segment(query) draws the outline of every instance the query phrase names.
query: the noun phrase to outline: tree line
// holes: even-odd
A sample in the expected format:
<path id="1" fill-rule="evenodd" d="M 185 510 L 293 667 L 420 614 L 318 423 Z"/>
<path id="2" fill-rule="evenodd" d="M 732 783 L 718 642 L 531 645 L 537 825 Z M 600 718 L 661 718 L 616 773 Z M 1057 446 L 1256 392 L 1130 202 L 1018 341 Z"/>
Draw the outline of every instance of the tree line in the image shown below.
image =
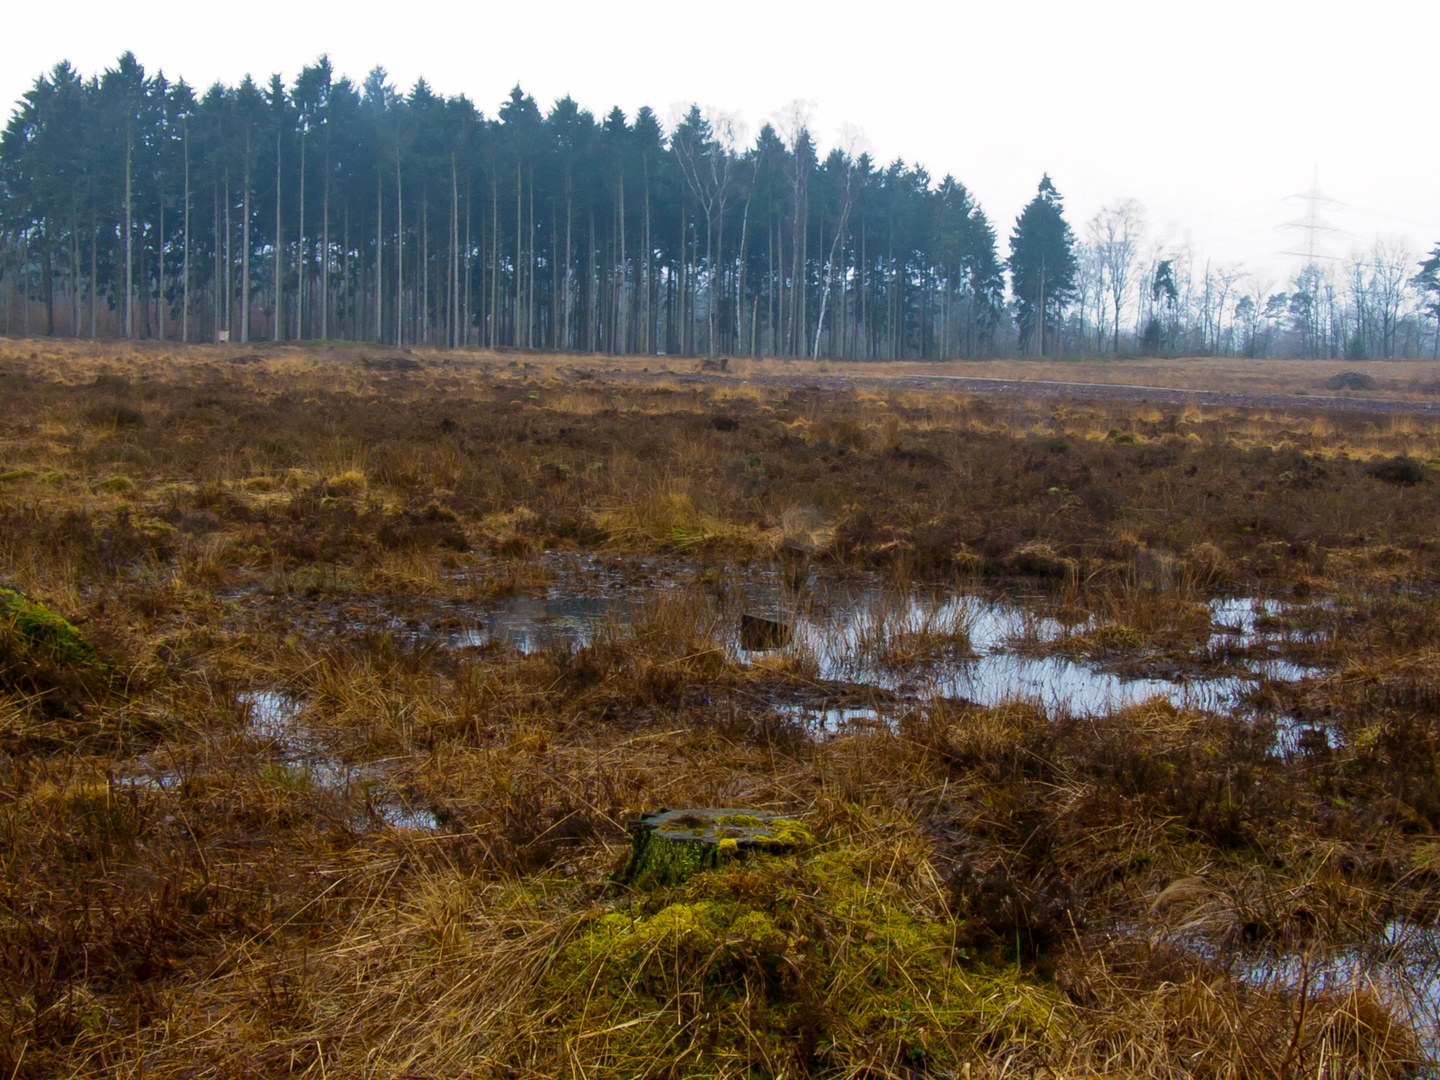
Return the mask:
<path id="1" fill-rule="evenodd" d="M 853 148 L 819 149 L 798 109 L 743 144 L 731 122 L 693 107 L 668 130 L 650 108 L 595 117 L 566 96 L 545 111 L 517 86 L 491 119 L 464 97 L 439 96 L 423 80 L 401 95 L 379 67 L 357 86 L 322 57 L 293 80 L 214 85 L 202 93 L 144 69 L 130 52 L 89 79 L 64 62 L 34 81 L 0 138 L 0 331 L 210 341 L 349 339 L 408 345 L 513 347 L 600 352 L 915 359 L 1133 349 L 1239 351 L 1270 326 L 1241 305 L 1238 271 L 1206 285 L 1201 304 L 1185 264 L 1147 247 L 1143 213 L 1129 201 L 1100 212 L 1078 240 L 1049 176 L 1015 223 L 1002 259 L 995 229 L 966 185 L 899 160 L 885 167 Z M 1384 307 L 1380 349 L 1396 349 L 1404 319 L 1419 320 L 1420 278 L 1406 279 L 1406 312 Z"/>

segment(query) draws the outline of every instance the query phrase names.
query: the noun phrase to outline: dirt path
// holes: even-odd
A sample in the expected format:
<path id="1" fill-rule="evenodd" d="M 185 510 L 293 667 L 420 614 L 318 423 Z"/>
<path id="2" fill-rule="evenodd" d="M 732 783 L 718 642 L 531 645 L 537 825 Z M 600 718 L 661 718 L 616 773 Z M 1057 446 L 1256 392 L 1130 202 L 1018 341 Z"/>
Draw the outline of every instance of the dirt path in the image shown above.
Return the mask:
<path id="1" fill-rule="evenodd" d="M 1384 414 L 1401 413 L 1440 414 L 1440 403 L 1346 396 L 1284 393 L 1257 394 L 1160 386 L 966 376 L 909 374 L 897 375 L 813 374 L 740 376 L 704 373 L 612 371 L 606 374 L 607 380 L 652 382 L 666 379 L 713 385 L 742 382 L 781 389 L 850 390 L 865 387 L 890 390 L 955 392 L 994 397 L 1015 395 L 1066 400 L 1145 403 L 1182 406 L 1191 404 L 1259 409 L 1315 409 Z"/>

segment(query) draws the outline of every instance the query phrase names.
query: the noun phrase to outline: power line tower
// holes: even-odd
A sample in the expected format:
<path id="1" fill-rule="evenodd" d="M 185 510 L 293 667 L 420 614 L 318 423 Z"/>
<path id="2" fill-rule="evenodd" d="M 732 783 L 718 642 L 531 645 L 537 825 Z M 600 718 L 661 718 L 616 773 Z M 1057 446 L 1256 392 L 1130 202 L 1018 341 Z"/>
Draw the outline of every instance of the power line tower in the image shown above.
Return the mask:
<path id="1" fill-rule="evenodd" d="M 1318 189 L 1318 166 L 1315 171 L 1310 189 L 1288 197 L 1286 201 L 1302 201 L 1305 205 L 1304 216 L 1285 223 L 1281 227 L 1297 235 L 1298 249 L 1285 250 L 1284 254 L 1304 258 L 1306 267 L 1315 265 L 1320 261 L 1336 261 L 1339 257 L 1329 252 L 1323 241 L 1327 236 L 1344 237 L 1345 232 L 1327 221 L 1321 214 L 1322 209 L 1328 207 L 1339 207 L 1344 205 Z"/>

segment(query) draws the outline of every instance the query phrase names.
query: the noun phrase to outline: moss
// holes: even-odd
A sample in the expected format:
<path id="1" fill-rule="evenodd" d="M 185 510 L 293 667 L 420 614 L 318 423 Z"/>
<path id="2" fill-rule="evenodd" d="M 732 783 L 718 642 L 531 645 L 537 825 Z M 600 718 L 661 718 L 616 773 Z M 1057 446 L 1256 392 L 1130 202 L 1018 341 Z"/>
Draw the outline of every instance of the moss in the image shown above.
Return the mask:
<path id="1" fill-rule="evenodd" d="M 0 588 L 0 630 L 9 631 L 5 635 L 10 641 L 0 640 L 0 649 L 11 655 L 5 659 L 24 660 L 17 653 L 36 653 L 64 666 L 79 668 L 95 666 L 98 660 L 95 650 L 72 624 L 42 605 L 29 600 L 13 589 Z"/>
<path id="2" fill-rule="evenodd" d="M 728 859 L 744 857 L 756 851 L 783 852 L 800 850 L 814 843 L 813 835 L 803 822 L 770 814 L 713 809 L 695 809 L 646 815 L 630 823 L 631 848 L 618 879 L 633 888 L 679 885 L 696 873 L 719 866 Z"/>
<path id="3" fill-rule="evenodd" d="M 637 889 L 653 885 L 670 885 L 679 884 L 696 873 L 718 864 L 720 857 L 719 845 L 672 838 L 648 832 L 633 834 L 631 852 L 620 878 Z"/>
<path id="4" fill-rule="evenodd" d="M 726 862 L 690 878 L 682 888 L 653 895 L 632 910 L 599 913 L 581 928 L 555 959 L 538 985 L 536 1006 L 547 1018 L 536 1060 L 545 1060 L 567 1046 L 586 1076 L 643 1076 L 647 1062 L 665 1061 L 673 1077 L 713 1075 L 728 1061 L 792 1061 L 819 1074 L 890 1070 L 924 1061 L 925 1071 L 952 1069 L 1001 1045 L 1013 1047 L 1064 1032 L 1066 1007 L 1055 994 L 971 961 L 956 944 L 958 925 L 915 905 L 893 867 L 893 855 L 842 848 L 791 856 L 757 854 L 745 861 Z"/>
<path id="5" fill-rule="evenodd" d="M 729 826 L 754 829 L 759 827 L 763 824 L 762 819 L 754 815 L 737 813 L 721 815 L 717 818 L 715 823 L 720 826 Z"/>

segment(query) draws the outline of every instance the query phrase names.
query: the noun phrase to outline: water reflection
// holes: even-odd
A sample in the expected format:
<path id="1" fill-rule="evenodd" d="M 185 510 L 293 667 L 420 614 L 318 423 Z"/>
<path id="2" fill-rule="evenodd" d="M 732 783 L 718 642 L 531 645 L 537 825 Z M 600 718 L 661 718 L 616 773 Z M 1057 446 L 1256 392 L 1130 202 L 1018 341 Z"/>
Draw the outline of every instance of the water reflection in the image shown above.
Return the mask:
<path id="1" fill-rule="evenodd" d="M 1265 681 L 1294 682 L 1321 673 L 1321 669 L 1270 656 L 1255 660 L 1242 654 L 1257 645 L 1275 648 L 1312 637 L 1276 625 L 1285 608 L 1278 601 L 1262 598 L 1221 598 L 1210 603 L 1210 645 L 1236 657 L 1221 674 L 1132 675 L 1076 657 L 1022 647 L 1057 641 L 1068 628 L 1030 599 L 981 594 L 915 594 L 899 597 L 877 585 L 819 584 L 801 599 L 770 578 L 757 577 L 731 584 L 716 623 L 733 660 L 750 664 L 771 653 L 743 649 L 738 624 L 743 612 L 772 618 L 794 630 L 790 640 L 778 653 L 814 666 L 820 679 L 858 684 L 905 695 L 963 698 L 985 706 L 1016 701 L 1035 703 L 1053 714 L 1095 715 L 1160 697 L 1181 708 L 1220 711 L 1243 709 L 1257 685 Z M 570 592 L 564 582 L 547 595 L 510 597 L 477 614 L 473 626 L 432 636 L 450 647 L 504 645 L 528 653 L 559 645 L 590 645 L 601 632 L 624 632 L 638 607 L 677 587 L 678 583 Z M 1069 627 L 1071 633 L 1095 628 L 1084 624 Z"/>
<path id="2" fill-rule="evenodd" d="M 385 786 L 386 769 L 383 763 L 359 765 L 349 763 L 326 751 L 305 721 L 303 701 L 275 689 L 241 693 L 236 700 L 248 712 L 250 730 L 261 739 L 275 743 L 280 752 L 275 775 L 284 781 L 346 796 L 361 795 L 366 808 L 349 823 L 354 827 L 363 829 L 368 826 L 367 816 L 374 816 L 391 828 L 430 831 L 440 827 L 433 811 L 411 806 Z"/>

